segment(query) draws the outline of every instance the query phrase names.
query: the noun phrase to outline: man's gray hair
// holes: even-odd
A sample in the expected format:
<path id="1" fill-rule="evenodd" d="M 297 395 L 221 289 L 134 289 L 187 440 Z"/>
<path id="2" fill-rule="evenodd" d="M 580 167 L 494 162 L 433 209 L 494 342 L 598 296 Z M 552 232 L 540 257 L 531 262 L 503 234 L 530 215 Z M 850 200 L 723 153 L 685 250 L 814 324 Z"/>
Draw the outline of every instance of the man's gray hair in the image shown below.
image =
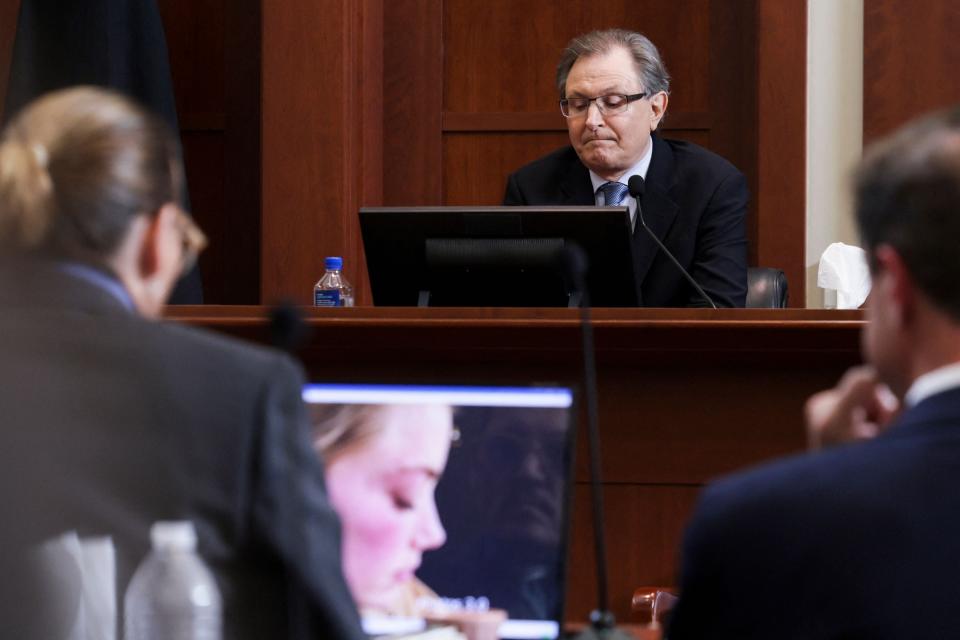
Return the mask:
<path id="1" fill-rule="evenodd" d="M 650 95 L 661 91 L 669 93 L 670 78 L 656 46 L 646 37 L 640 33 L 621 29 L 606 29 L 593 31 L 573 38 L 562 52 L 557 69 L 557 82 L 560 98 L 565 98 L 567 77 L 574 64 L 579 58 L 605 54 L 617 47 L 623 47 L 632 55 L 642 88 Z"/>

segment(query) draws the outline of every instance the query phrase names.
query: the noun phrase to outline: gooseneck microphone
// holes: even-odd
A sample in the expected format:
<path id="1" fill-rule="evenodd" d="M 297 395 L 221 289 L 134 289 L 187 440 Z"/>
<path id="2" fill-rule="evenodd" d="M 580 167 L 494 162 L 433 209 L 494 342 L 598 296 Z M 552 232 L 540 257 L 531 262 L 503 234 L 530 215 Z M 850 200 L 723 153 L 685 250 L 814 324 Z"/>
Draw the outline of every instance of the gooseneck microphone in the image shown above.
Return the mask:
<path id="1" fill-rule="evenodd" d="M 645 193 L 645 183 L 643 177 L 639 175 L 634 175 L 629 178 L 628 183 L 629 194 L 636 199 L 637 205 L 637 218 L 641 226 L 679 270 L 686 279 L 694 288 L 697 292 L 713 309 L 718 309 L 713 301 L 661 241 L 645 222 L 642 209 L 642 200 Z"/>
<path id="2" fill-rule="evenodd" d="M 598 421 L 598 399 L 596 379 L 595 352 L 590 315 L 590 304 L 586 280 L 588 261 L 582 249 L 575 244 L 566 246 L 560 251 L 560 260 L 575 293 L 579 294 L 581 312 L 580 316 L 584 365 L 584 393 L 587 411 L 587 426 L 590 463 L 590 478 L 597 586 L 597 609 L 590 614 L 589 624 L 574 640 L 632 640 L 634 636 L 616 628 L 615 618 L 609 608 L 607 566 L 602 489 L 600 440 Z"/>

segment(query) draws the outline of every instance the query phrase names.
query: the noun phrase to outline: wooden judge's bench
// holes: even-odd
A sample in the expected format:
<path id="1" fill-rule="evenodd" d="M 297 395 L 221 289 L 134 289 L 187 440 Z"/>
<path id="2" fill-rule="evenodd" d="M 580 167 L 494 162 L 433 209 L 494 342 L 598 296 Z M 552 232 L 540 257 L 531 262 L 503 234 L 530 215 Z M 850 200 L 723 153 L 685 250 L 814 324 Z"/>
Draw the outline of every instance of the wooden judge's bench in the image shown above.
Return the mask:
<path id="1" fill-rule="evenodd" d="M 859 362 L 860 312 L 805 310 L 709 310 L 595 309 L 592 314 L 596 346 L 610 581 L 611 607 L 619 620 L 630 622 L 630 597 L 637 585 L 674 585 L 678 550 L 683 528 L 702 485 L 712 477 L 804 448 L 802 405 L 811 393 L 833 385 L 846 368 Z M 580 387 L 583 369 L 579 311 L 567 309 L 433 309 L 360 307 L 340 309 L 303 309 L 310 334 L 298 352 L 312 381 L 515 384 L 557 383 Z M 578 446 L 566 618 L 583 621 L 595 604 L 586 443 L 581 424 Z M 259 342 L 269 342 L 269 311 L 266 307 L 207 306 L 169 308 L 169 318 Z"/>

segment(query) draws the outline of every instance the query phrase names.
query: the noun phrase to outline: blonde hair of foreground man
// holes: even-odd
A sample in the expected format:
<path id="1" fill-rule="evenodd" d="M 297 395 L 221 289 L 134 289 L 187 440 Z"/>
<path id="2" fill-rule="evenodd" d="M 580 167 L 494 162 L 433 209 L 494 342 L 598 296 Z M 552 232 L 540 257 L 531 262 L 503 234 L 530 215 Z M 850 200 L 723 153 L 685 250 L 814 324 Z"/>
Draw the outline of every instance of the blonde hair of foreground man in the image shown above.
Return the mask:
<path id="1" fill-rule="evenodd" d="M 156 318 L 181 272 L 188 269 L 207 241 L 188 215 L 176 204 L 183 178 L 177 143 L 163 122 L 120 94 L 92 87 L 81 87 L 52 93 L 32 103 L 8 125 L 0 142 L 0 255 L 8 259 L 39 257 L 79 262 L 117 275 L 140 314 Z M 158 239 L 152 251 L 142 251 L 142 239 Z"/>

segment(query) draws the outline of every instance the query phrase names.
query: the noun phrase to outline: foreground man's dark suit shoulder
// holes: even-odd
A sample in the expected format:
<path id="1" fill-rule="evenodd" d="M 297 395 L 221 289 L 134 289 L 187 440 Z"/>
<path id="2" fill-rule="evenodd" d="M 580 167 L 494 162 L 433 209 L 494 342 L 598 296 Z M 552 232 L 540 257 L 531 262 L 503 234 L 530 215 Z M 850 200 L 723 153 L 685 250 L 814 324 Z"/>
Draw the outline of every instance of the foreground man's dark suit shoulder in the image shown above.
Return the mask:
<path id="1" fill-rule="evenodd" d="M 744 307 L 746 298 L 747 243 L 745 219 L 749 196 L 744 176 L 730 163 L 718 155 L 691 143 L 664 139 L 652 135 L 653 153 L 645 182 L 646 192 L 642 202 L 644 217 L 648 225 L 719 307 Z M 508 177 L 504 201 L 505 205 L 594 205 L 595 198 L 588 170 L 582 163 L 573 148 L 568 146 L 523 167 Z M 707 306 L 638 223 L 633 234 L 634 263 L 642 306 L 657 307 Z"/>
<path id="2" fill-rule="evenodd" d="M 706 489 L 685 537 L 680 600 L 667 636 L 673 640 L 696 638 L 762 638 L 795 639 L 855 638 L 886 639 L 956 637 L 960 624 L 956 582 L 960 566 L 960 413 L 960 389 L 933 395 L 908 411 L 888 432 L 872 441 L 785 460 L 720 482 Z"/>
<path id="3" fill-rule="evenodd" d="M 300 395 L 301 373 L 285 355 L 182 326 L 147 321 L 131 313 L 107 292 L 48 265 L 36 269 L 0 268 L 0 376 L 2 496 L 8 528 L 3 537 L 26 543 L 75 529 L 82 535 L 111 535 L 117 548 L 119 601 L 134 569 L 149 548 L 149 526 L 156 520 L 190 518 L 197 524 L 200 551 L 216 574 L 225 602 L 225 638 L 361 638 L 358 616 L 341 573 L 339 524 L 327 500 L 320 464 L 309 443 Z"/>

